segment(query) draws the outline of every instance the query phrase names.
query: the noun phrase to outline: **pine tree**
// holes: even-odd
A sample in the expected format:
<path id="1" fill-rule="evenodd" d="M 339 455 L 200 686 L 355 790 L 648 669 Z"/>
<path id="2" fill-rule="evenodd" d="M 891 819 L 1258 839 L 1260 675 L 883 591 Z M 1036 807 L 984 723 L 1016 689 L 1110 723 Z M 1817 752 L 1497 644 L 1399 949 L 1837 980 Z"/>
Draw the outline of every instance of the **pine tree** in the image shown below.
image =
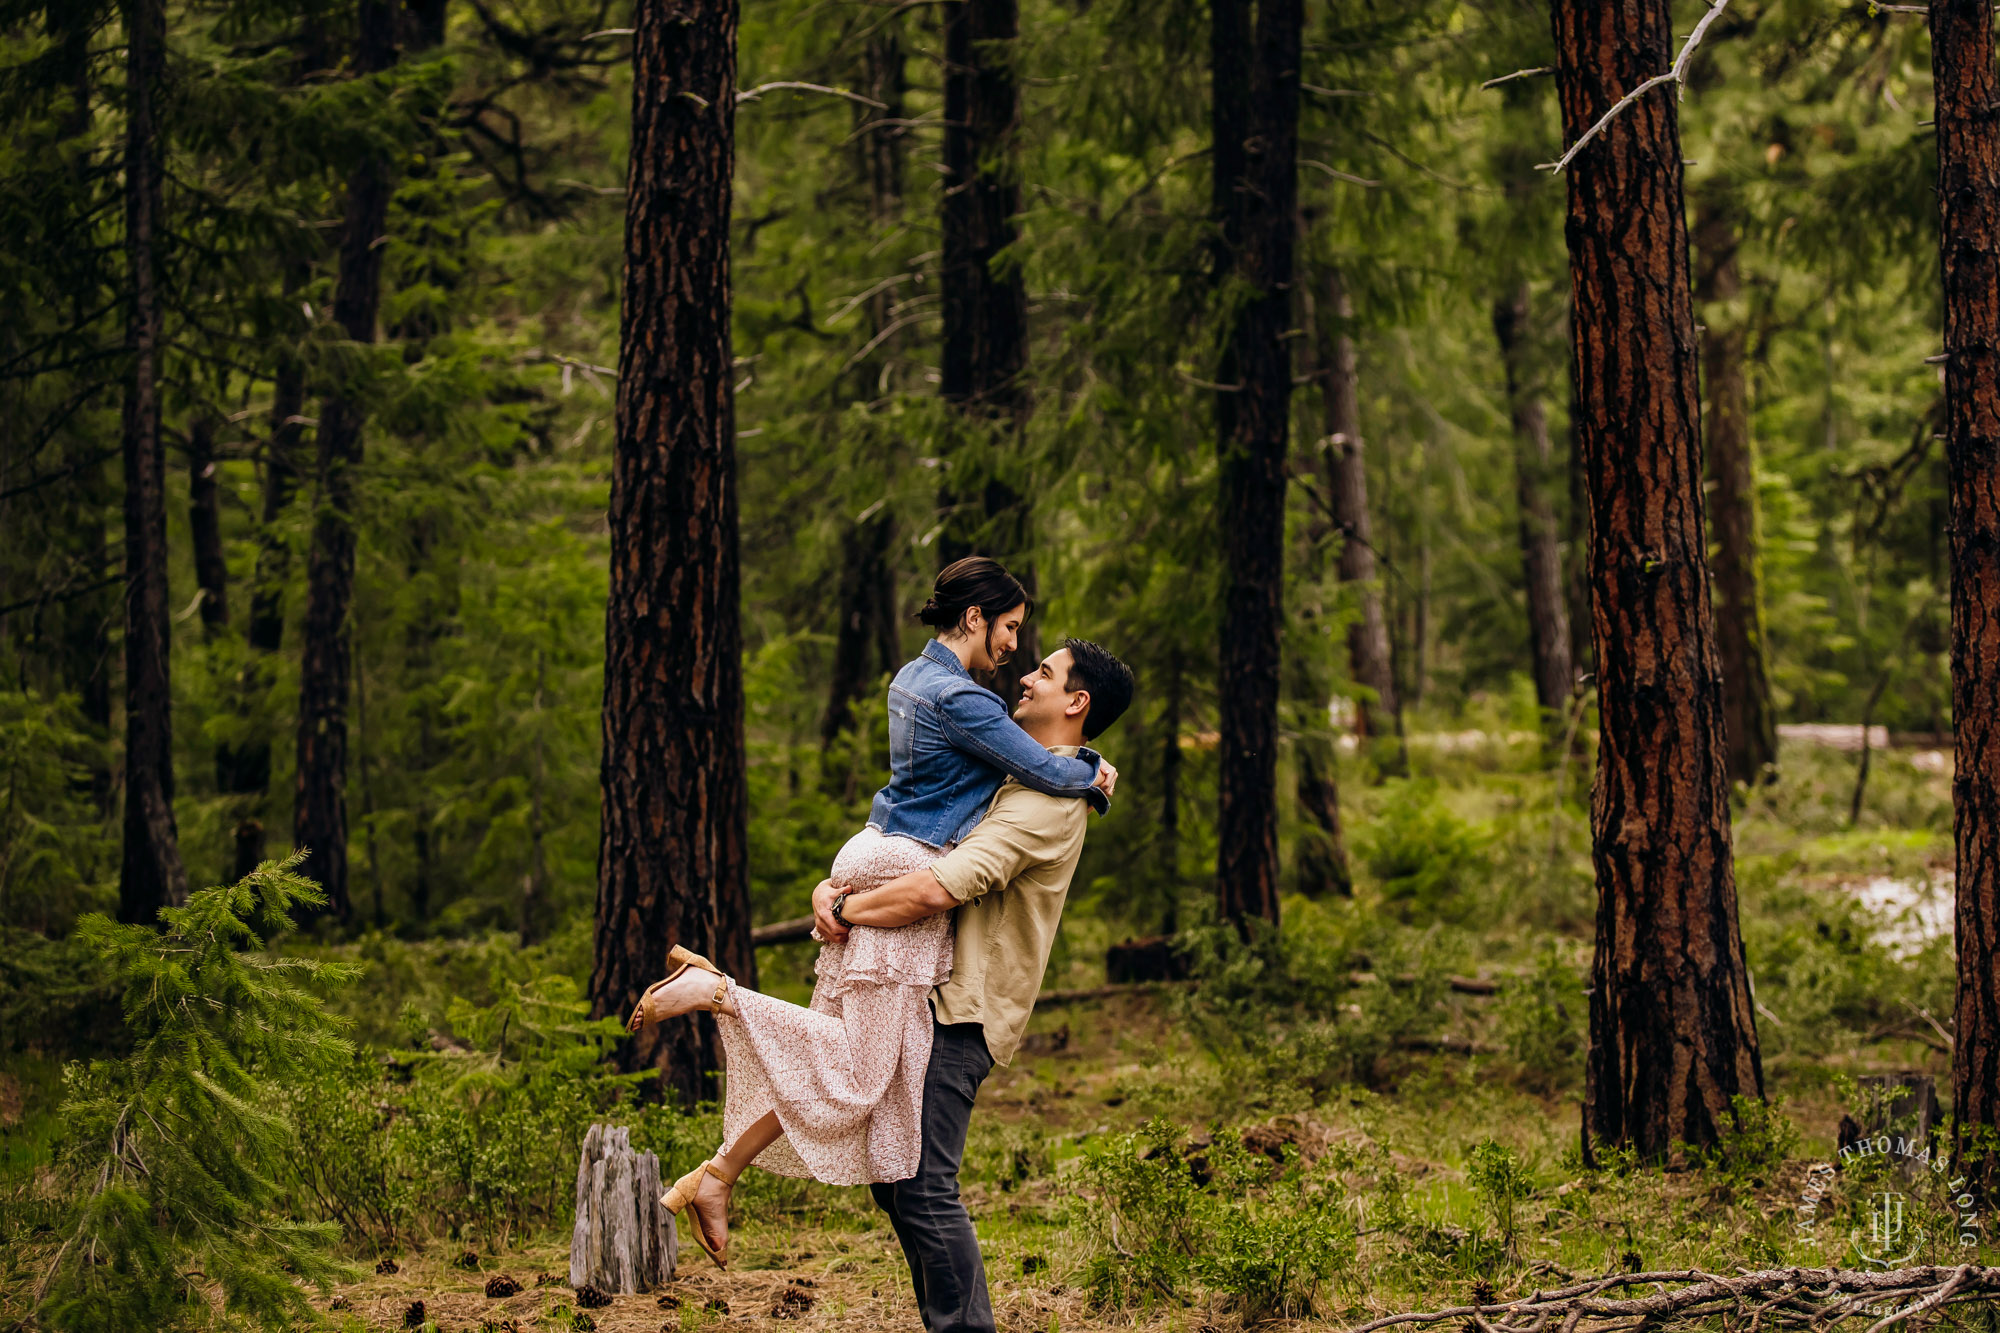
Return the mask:
<path id="1" fill-rule="evenodd" d="M 1665 1155 L 1674 1143 L 1714 1143 L 1731 1122 L 1733 1096 L 1763 1096 L 1761 1061 L 1736 910 L 1727 771 L 1702 525 L 1697 364 L 1675 89 L 1670 84 L 1634 102 L 1577 154 L 1567 171 L 1567 233 L 1571 263 L 1574 427 L 1589 484 L 1592 587 L 1600 721 L 1599 768 L 1592 800 L 1592 845 L 1598 892 L 1583 1130 L 1586 1154 L 1597 1145 L 1628 1146 L 1649 1159 Z M 1669 5 L 1662 0 L 1608 7 L 1577 0 L 1555 0 L 1556 81 L 1566 142 L 1574 143 L 1632 86 L 1668 67 L 1673 58 Z"/>
<path id="2" fill-rule="evenodd" d="M 1276 775 L 1288 421 L 1292 382 L 1291 336 L 1297 221 L 1297 148 L 1303 8 L 1298 0 L 1257 0 L 1252 23 L 1250 0 L 1212 0 L 1214 202 L 1219 216 L 1229 324 L 1216 402 L 1221 483 L 1219 523 L 1227 573 L 1219 681 L 1221 749 L 1218 879 L 1222 914 L 1243 929 L 1252 917 L 1277 922 L 1279 885 Z"/>
<path id="3" fill-rule="evenodd" d="M 706 955 L 746 985 L 755 985 L 747 887 L 747 822 L 729 252 L 738 13 L 734 0 L 703 0 L 688 10 L 643 0 L 635 18 L 633 102 L 616 442 L 610 509 L 611 581 L 606 617 L 601 776 L 603 807 L 591 996 L 593 1017 L 628 1014 L 647 985 L 665 973 L 666 953 L 676 943 Z M 687 1103 L 711 1097 L 722 1051 L 713 1019 L 705 1015 L 652 1026 L 620 1048 L 625 1069 L 659 1068 L 663 1086 Z"/>
<path id="4" fill-rule="evenodd" d="M 317 887 L 297 876 L 298 856 L 267 864 L 232 886 L 201 889 L 182 906 L 162 909 L 158 930 L 86 916 L 76 938 L 101 959 L 109 983 L 122 992 L 131 1055 L 77 1069 L 61 1112 L 65 1138 L 61 1162 L 79 1189 L 63 1241 L 36 1291 L 37 1313 L 45 1326 L 66 1333 L 133 1333 L 252 1325 L 280 1329 L 315 1316 L 299 1280 L 324 1286 L 347 1271 L 330 1253 L 338 1229 L 285 1218 L 282 1181 L 301 1146 L 278 1096 L 289 1086 L 331 1073 L 353 1056 L 320 995 L 356 976 L 354 969 L 264 953 L 270 938 L 290 927 L 289 913 L 321 901 Z"/>
<path id="5" fill-rule="evenodd" d="M 158 113 L 167 32 L 161 0 L 136 0 L 129 8 L 125 181 L 126 249 L 129 261 L 127 354 L 130 364 L 123 419 L 126 596 L 125 600 L 126 722 L 124 857 L 120 883 L 120 918 L 129 922 L 150 923 L 162 907 L 185 902 L 188 892 L 175 823 L 165 502 L 165 462 L 160 413 L 161 314 L 158 287 L 163 227 L 163 132 Z"/>

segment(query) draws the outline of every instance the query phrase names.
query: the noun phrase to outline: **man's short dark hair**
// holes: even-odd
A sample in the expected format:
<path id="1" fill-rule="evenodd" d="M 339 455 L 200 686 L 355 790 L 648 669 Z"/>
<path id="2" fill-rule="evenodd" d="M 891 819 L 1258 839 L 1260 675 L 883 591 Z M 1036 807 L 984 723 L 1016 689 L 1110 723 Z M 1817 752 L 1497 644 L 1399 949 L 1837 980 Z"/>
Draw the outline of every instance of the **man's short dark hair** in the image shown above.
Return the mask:
<path id="1" fill-rule="evenodd" d="M 1082 725 L 1085 739 L 1093 739 L 1111 726 L 1129 708 L 1135 688 L 1135 676 L 1126 664 L 1095 642 L 1069 637 L 1063 644 L 1072 659 L 1064 689 L 1072 692 L 1087 691 L 1091 699 Z"/>

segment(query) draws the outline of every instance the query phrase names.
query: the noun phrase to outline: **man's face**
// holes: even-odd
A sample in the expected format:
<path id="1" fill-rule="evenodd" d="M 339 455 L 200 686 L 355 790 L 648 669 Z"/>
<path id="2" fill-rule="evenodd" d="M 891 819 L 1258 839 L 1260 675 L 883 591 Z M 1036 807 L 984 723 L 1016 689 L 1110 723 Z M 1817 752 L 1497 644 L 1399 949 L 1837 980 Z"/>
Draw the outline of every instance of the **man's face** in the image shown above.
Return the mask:
<path id="1" fill-rule="evenodd" d="M 983 631 L 977 636 L 972 665 L 975 669 L 994 670 L 1006 663 L 1018 648 L 1018 632 L 1026 617 L 1026 605 L 1022 604 L 991 620 L 984 622 Z"/>
<path id="2" fill-rule="evenodd" d="M 1025 727 L 1059 721 L 1073 706 L 1087 707 L 1087 701 L 1081 692 L 1072 692 L 1067 688 L 1072 656 L 1066 647 L 1059 648 L 1044 658 L 1037 668 L 1021 678 L 1021 692 L 1012 716 Z"/>

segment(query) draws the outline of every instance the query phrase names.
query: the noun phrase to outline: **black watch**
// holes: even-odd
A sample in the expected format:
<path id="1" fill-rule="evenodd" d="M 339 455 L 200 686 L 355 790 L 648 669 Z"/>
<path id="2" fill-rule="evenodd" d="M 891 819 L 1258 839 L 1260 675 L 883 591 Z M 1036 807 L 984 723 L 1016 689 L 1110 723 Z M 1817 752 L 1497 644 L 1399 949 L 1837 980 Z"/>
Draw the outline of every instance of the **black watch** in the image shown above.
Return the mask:
<path id="1" fill-rule="evenodd" d="M 831 909 L 832 920 L 846 928 L 849 924 L 844 917 L 844 908 L 847 898 L 851 896 L 854 890 L 846 890 L 837 895 Z"/>

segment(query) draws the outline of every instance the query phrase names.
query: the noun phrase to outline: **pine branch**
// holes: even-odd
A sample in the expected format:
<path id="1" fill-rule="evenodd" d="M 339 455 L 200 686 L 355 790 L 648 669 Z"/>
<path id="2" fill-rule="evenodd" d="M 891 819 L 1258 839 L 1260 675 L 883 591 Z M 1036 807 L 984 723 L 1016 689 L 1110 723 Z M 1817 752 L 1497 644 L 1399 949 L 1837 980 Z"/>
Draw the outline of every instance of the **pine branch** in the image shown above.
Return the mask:
<path id="1" fill-rule="evenodd" d="M 1537 164 L 1536 169 L 1560 172 L 1565 169 L 1581 149 L 1597 136 L 1622 112 L 1649 91 L 1670 82 L 1679 87 L 1684 85 L 1690 61 L 1710 26 L 1727 5 L 1728 0 L 1711 0 L 1710 8 L 1696 24 L 1671 68 L 1667 72 L 1647 79 L 1619 99 L 1554 163 Z"/>

